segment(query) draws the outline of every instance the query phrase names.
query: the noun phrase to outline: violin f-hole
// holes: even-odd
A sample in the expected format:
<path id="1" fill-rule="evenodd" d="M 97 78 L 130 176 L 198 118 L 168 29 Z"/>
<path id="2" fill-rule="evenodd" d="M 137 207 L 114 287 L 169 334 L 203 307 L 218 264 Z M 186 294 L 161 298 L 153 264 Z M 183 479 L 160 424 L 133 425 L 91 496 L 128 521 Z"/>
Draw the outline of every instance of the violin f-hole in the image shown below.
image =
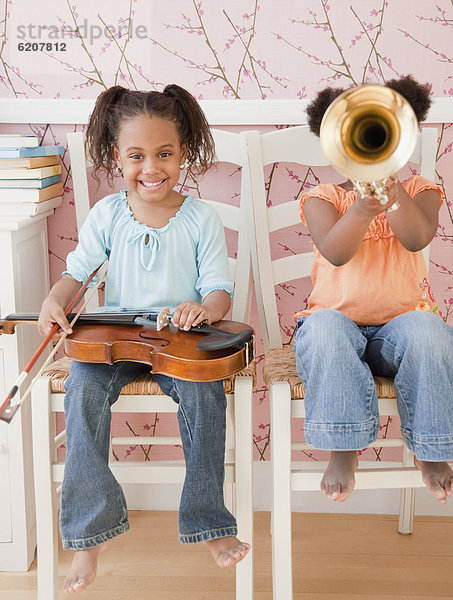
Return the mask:
<path id="1" fill-rule="evenodd" d="M 164 338 L 156 337 L 152 335 L 152 332 L 148 331 L 146 329 L 139 332 L 139 337 L 143 339 L 149 340 L 153 342 L 156 342 L 156 345 L 162 347 L 168 346 L 170 344 L 170 340 Z"/>

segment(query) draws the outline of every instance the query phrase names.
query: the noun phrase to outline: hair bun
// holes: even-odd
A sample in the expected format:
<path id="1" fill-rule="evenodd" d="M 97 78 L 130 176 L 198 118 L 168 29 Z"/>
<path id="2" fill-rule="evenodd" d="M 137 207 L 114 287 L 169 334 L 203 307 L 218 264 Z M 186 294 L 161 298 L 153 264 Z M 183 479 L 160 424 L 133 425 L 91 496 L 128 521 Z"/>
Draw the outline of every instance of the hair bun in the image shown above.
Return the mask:
<path id="1" fill-rule="evenodd" d="M 412 75 L 408 75 L 398 79 L 393 79 L 386 82 L 385 86 L 390 88 L 401 94 L 411 105 L 418 121 L 420 122 L 425 120 L 431 105 L 431 100 L 430 96 L 431 88 L 430 84 L 420 84 L 414 79 Z"/>
<path id="2" fill-rule="evenodd" d="M 431 88 L 430 84 L 419 84 L 411 74 L 397 79 L 388 80 L 384 85 L 394 90 L 402 95 L 409 103 L 413 109 L 419 123 L 425 119 L 431 104 L 431 100 L 430 96 Z M 315 98 L 306 108 L 307 120 L 308 125 L 311 131 L 319 137 L 321 124 L 324 115 L 330 105 L 346 89 L 338 88 L 328 87 L 318 92 Z"/>
<path id="3" fill-rule="evenodd" d="M 307 122 L 311 132 L 318 136 L 320 135 L 320 128 L 322 119 L 327 109 L 330 105 L 339 95 L 345 91 L 345 89 L 328 87 L 319 92 L 314 100 L 306 107 Z"/>

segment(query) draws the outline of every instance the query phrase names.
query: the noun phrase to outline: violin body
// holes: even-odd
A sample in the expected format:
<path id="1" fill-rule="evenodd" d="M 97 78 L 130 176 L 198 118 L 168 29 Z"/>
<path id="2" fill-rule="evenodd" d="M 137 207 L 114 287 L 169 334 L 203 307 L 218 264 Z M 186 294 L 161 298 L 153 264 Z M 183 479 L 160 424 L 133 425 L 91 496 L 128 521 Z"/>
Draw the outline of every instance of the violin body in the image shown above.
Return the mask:
<path id="1" fill-rule="evenodd" d="M 110 326 L 102 325 L 94 327 L 75 324 L 73 333 L 65 339 L 65 354 L 72 359 L 83 362 L 112 364 L 119 361 L 133 361 L 150 365 L 152 372 L 190 381 L 209 381 L 223 379 L 236 373 L 247 366 L 253 359 L 253 337 L 241 348 L 226 348 L 218 350 L 199 350 L 195 347 L 199 341 L 205 338 L 205 334 L 194 329 L 188 332 L 170 325 L 159 331 L 154 327 L 130 326 Z M 242 323 L 231 321 L 220 321 L 213 326 L 232 333 L 238 333 L 250 327 Z"/>
<path id="2" fill-rule="evenodd" d="M 246 324 L 234 321 L 222 320 L 210 326 L 195 327 L 188 331 L 181 330 L 171 324 L 158 331 L 156 322 L 151 321 L 144 324 L 115 324 L 111 321 L 107 324 L 82 323 L 82 316 L 73 327 L 73 333 L 67 336 L 64 342 L 65 354 L 72 359 L 82 362 L 111 364 L 121 361 L 130 361 L 148 364 L 152 372 L 190 381 L 210 381 L 223 379 L 233 375 L 247 366 L 254 359 L 254 343 L 253 330 Z M 35 315 L 12 315 L 1 322 L 0 333 L 13 334 L 16 323 L 28 323 L 35 319 Z M 225 345 L 230 339 L 235 341 L 230 346 L 218 348 L 215 342 L 219 340 Z"/>

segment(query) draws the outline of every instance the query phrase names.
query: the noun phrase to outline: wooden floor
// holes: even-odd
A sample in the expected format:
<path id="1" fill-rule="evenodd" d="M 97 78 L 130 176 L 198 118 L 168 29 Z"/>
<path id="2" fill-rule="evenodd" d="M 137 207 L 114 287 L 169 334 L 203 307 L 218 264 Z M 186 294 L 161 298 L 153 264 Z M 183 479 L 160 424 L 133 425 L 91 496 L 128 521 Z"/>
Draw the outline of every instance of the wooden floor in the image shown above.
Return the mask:
<path id="1" fill-rule="evenodd" d="M 293 541 L 294 600 L 444 600 L 453 598 L 453 517 L 417 517 L 413 535 L 403 537 L 397 533 L 397 518 L 392 516 L 297 514 L 293 514 Z M 74 594 L 60 593 L 60 599 L 77 598 L 87 600 L 235 600 L 234 571 L 218 569 L 203 545 L 181 545 L 177 540 L 177 516 L 175 512 L 130 512 L 131 531 L 115 539 L 102 556 L 97 579 L 85 592 Z M 272 600 L 271 562 L 271 542 L 269 532 L 269 513 L 259 512 L 255 518 L 255 600 Z M 36 600 L 36 566 L 35 562 L 28 573 L 0 573 L 0 600 Z M 60 552 L 60 582 L 69 568 L 72 552 Z"/>

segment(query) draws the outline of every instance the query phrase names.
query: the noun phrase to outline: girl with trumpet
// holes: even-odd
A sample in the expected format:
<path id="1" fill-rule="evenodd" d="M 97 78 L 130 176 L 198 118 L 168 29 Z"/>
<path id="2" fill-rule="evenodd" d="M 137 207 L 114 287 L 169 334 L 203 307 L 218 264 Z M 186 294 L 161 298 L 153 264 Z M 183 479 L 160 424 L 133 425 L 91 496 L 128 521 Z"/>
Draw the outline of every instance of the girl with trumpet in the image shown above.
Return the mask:
<path id="1" fill-rule="evenodd" d="M 419 176 L 413 176 L 405 181 L 388 180 L 382 193 L 356 192 L 350 179 L 341 184 L 318 185 L 303 195 L 300 202 L 302 221 L 307 224 L 315 247 L 315 261 L 312 274 L 314 286 L 307 309 L 296 314 L 298 325 L 294 346 L 298 373 L 306 388 L 305 400 L 306 412 L 305 434 L 307 441 L 317 448 L 331 450 L 331 457 L 321 483 L 322 492 L 333 501 L 345 501 L 354 488 L 358 451 L 376 439 L 379 429 L 378 403 L 373 375 L 394 377 L 403 438 L 415 455 L 414 462 L 428 488 L 442 504 L 453 492 L 453 472 L 448 463 L 453 457 L 453 329 L 440 318 L 430 290 L 427 271 L 421 250 L 429 244 L 436 233 L 442 193 L 437 185 Z M 407 101 L 415 113 L 416 125 L 425 118 L 430 104 L 428 85 L 421 85 L 409 75 L 401 79 L 387 82 L 385 86 Z M 327 109 L 344 90 L 328 88 L 321 91 L 307 109 L 309 128 L 318 136 Z"/>

